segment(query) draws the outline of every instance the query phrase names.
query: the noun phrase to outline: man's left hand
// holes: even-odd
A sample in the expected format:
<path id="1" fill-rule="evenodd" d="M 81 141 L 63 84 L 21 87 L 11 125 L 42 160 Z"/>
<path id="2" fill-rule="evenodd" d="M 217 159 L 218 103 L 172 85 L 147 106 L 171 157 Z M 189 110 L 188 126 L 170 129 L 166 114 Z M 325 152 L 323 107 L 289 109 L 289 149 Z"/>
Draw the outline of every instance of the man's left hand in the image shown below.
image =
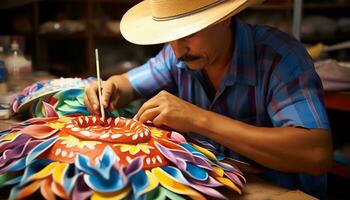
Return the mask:
<path id="1" fill-rule="evenodd" d="M 193 131 L 194 125 L 199 116 L 203 116 L 206 111 L 196 106 L 165 91 L 161 91 L 155 96 L 143 104 L 134 118 L 139 121 L 143 123 L 148 121 L 148 120 L 152 121 L 154 125 L 159 127 L 166 126 L 173 129 L 183 133 L 187 133 Z"/>

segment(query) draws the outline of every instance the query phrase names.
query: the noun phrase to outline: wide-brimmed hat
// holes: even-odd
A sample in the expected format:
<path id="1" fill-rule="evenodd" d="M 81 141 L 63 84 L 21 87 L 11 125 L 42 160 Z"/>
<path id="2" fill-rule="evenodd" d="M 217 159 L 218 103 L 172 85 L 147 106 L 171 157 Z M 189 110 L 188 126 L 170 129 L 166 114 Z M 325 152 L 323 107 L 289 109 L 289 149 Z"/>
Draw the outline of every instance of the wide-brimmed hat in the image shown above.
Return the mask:
<path id="1" fill-rule="evenodd" d="M 228 18 L 236 14 L 246 8 L 258 4 L 264 0 L 144 0 L 127 11 L 122 18 L 120 25 L 121 32 L 124 38 L 132 43 L 144 45 L 166 43 L 190 35 L 203 29 L 213 24 Z"/>

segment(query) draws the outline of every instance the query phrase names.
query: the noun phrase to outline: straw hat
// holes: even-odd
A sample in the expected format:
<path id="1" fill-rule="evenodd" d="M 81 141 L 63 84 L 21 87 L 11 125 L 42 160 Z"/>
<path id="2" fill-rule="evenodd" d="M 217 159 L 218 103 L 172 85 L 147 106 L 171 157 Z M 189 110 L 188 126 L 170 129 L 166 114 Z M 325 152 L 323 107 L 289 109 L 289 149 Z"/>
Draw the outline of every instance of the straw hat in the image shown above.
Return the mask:
<path id="1" fill-rule="evenodd" d="M 127 11 L 122 18 L 120 28 L 122 34 L 124 38 L 132 43 L 144 45 L 165 43 L 171 41 L 190 35 L 203 29 L 215 23 L 228 18 L 236 14 L 246 8 L 258 4 L 264 0 L 144 0 Z"/>

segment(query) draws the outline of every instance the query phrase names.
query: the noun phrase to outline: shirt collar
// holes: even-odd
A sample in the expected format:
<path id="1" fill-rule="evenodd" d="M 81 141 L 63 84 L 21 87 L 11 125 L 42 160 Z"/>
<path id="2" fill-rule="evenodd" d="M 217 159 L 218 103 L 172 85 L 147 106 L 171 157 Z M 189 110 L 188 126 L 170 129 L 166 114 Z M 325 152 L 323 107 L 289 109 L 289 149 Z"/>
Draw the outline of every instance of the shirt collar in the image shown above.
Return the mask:
<path id="1" fill-rule="evenodd" d="M 252 31 L 249 25 L 245 24 L 238 19 L 232 16 L 232 26 L 235 26 L 235 33 L 233 36 L 235 39 L 235 44 L 233 55 L 232 55 L 230 68 L 228 74 L 224 77 L 225 85 L 232 85 L 236 82 L 243 84 L 250 85 L 256 85 L 256 66 L 255 51 L 253 39 Z M 179 68 L 190 70 L 184 62 L 179 61 L 175 64 Z"/>

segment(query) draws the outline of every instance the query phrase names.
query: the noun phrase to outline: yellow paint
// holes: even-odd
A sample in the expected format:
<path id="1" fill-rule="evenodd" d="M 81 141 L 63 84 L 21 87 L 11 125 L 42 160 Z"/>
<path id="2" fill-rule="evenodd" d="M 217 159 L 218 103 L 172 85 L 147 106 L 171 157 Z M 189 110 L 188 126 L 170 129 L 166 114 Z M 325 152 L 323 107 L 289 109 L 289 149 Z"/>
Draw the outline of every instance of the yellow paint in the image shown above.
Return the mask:
<path id="1" fill-rule="evenodd" d="M 222 177 L 224 176 L 224 170 L 221 168 L 214 166 L 211 167 L 214 169 L 214 172 L 217 176 Z"/>
<path id="2" fill-rule="evenodd" d="M 68 163 L 59 163 L 54 170 L 52 174 L 53 180 L 57 183 L 63 186 L 63 178 L 64 172 L 69 165 Z"/>
<path id="3" fill-rule="evenodd" d="M 201 200 L 205 200 L 206 198 L 199 193 L 185 185 L 176 181 L 169 177 L 169 175 L 160 168 L 158 167 L 152 169 L 152 173 L 157 177 L 160 184 L 171 191 L 172 191 L 179 194 L 186 195 L 192 198 L 192 199 Z"/>
<path id="4" fill-rule="evenodd" d="M 233 183 L 230 179 L 222 177 L 214 177 L 214 178 L 223 184 L 236 191 L 240 194 L 242 194 L 241 190 Z"/>
<path id="5" fill-rule="evenodd" d="M 194 147 L 198 150 L 198 151 L 202 153 L 210 159 L 213 160 L 217 160 L 216 156 L 211 152 L 208 150 L 195 144 L 191 143 L 190 144 Z"/>
<path id="6" fill-rule="evenodd" d="M 131 189 L 130 187 L 126 187 L 121 190 L 117 192 L 109 193 L 104 193 L 94 192 L 92 196 L 91 195 L 91 200 L 117 200 L 124 199 L 130 193 Z"/>
<path id="7" fill-rule="evenodd" d="M 46 177 L 50 175 L 51 175 L 58 163 L 59 162 L 52 162 L 43 169 L 38 172 L 30 177 L 29 177 L 28 181 L 36 180 L 45 178 Z"/>
<path id="8" fill-rule="evenodd" d="M 7 135 L 3 138 L 0 140 L 0 142 L 12 140 L 17 136 L 17 132 L 13 132 Z"/>
<path id="9" fill-rule="evenodd" d="M 158 180 L 153 173 L 148 170 L 145 170 L 145 172 L 147 176 L 149 181 L 149 185 L 142 191 L 141 190 L 140 195 L 147 193 L 151 191 L 156 188 L 159 185 L 159 181 Z"/>

